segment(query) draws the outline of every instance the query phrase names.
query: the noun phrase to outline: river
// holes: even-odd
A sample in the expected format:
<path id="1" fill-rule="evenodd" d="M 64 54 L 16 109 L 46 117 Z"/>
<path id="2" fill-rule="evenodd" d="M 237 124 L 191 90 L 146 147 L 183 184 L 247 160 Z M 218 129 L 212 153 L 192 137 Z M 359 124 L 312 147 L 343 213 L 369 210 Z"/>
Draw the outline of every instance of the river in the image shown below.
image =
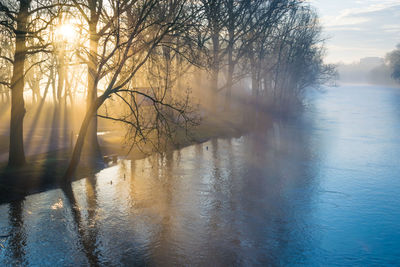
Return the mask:
<path id="1" fill-rule="evenodd" d="M 156 155 L 138 161 L 120 160 L 118 164 L 102 170 L 95 176 L 74 182 L 69 190 L 56 189 L 28 196 L 26 200 L 0 205 L 0 235 L 10 235 L 0 238 L 0 266 L 22 266 L 131 266 L 136 265 L 165 266 L 193 265 L 218 266 L 380 266 L 400 265 L 400 89 L 365 86 L 343 86 L 312 93 L 306 111 L 295 120 L 276 121 L 270 130 L 231 139 L 217 139 L 184 148 L 162 156 Z"/>

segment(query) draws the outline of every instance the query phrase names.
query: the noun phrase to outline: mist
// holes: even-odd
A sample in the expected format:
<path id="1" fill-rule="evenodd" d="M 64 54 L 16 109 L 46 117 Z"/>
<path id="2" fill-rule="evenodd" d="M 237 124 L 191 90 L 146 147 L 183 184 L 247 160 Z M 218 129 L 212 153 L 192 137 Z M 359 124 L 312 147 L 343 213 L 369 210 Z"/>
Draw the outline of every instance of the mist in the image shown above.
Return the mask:
<path id="1" fill-rule="evenodd" d="M 394 133 L 398 128 L 398 89 L 400 78 L 400 48 L 388 32 L 397 31 L 398 23 L 384 18 L 386 14 L 395 14 L 400 6 L 390 1 L 379 4 L 374 1 L 339 1 L 334 5 L 315 0 L 121 0 L 0 0 L 0 265 L 98 266 L 169 265 L 221 266 L 318 265 L 347 265 L 375 263 L 382 266 L 393 263 L 400 238 L 394 228 L 399 223 L 398 200 L 387 203 L 397 195 L 399 169 L 394 161 L 400 149 L 400 141 Z M 363 235 L 374 230 L 384 234 L 388 243 L 386 255 L 379 250 L 384 242 Z M 352 222 L 360 226 L 360 232 L 352 228 Z M 387 190 L 387 181 L 393 184 L 393 190 Z M 379 218 L 387 224 L 385 229 L 379 223 Z M 360 8 L 354 2 L 364 2 Z M 388 39 L 390 46 L 382 45 Z"/>
<path id="2" fill-rule="evenodd" d="M 338 81 L 341 83 L 354 84 L 368 84 L 375 85 L 394 86 L 398 86 L 398 84 L 392 76 L 392 70 L 388 62 L 384 58 L 376 57 L 366 57 L 368 58 L 363 58 L 358 62 L 350 64 L 339 63 L 337 66 L 339 77 Z"/>

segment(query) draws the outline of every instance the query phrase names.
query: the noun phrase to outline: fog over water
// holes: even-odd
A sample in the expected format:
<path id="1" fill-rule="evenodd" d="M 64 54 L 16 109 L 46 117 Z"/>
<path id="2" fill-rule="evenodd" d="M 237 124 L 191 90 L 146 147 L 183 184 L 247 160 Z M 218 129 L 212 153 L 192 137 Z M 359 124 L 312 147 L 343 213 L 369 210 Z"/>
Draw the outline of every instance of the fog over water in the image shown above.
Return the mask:
<path id="1" fill-rule="evenodd" d="M 400 93 L 397 89 L 359 86 L 335 87 L 311 95 L 311 102 L 302 118 L 295 120 L 276 121 L 271 129 L 232 139 L 215 139 L 208 142 L 187 147 L 162 156 L 155 155 L 142 160 L 132 161 L 120 159 L 118 164 L 105 169 L 93 177 L 79 180 L 63 191 L 59 189 L 29 196 L 23 201 L 0 205 L 0 233 L 11 235 L 0 239 L 0 266 L 26 265 L 30 266 L 81 265 L 167 265 L 210 265 L 218 266 L 241 265 L 319 265 L 386 266 L 399 264 L 400 216 L 400 138 L 398 134 L 400 126 Z"/>

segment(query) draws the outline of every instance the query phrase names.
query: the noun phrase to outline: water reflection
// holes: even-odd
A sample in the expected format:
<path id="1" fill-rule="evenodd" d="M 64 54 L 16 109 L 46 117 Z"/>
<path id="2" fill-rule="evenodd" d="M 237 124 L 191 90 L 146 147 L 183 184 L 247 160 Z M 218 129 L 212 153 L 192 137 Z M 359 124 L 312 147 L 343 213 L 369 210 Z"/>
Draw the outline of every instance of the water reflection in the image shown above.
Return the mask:
<path id="1" fill-rule="evenodd" d="M 215 266 L 258 265 L 288 266 L 299 265 L 364 265 L 371 263 L 378 265 L 395 264 L 399 259 L 396 253 L 400 237 L 399 225 L 400 183 L 397 178 L 400 172 L 395 162 L 400 149 L 400 139 L 394 135 L 399 120 L 388 96 L 375 90 L 360 92 L 350 87 L 350 93 L 335 91 L 321 97 L 316 106 L 303 119 L 278 121 L 268 130 L 264 129 L 241 138 L 219 139 L 135 161 L 123 160 L 91 177 L 75 182 L 71 186 L 30 196 L 23 201 L 0 206 L 0 227 L 11 233 L 0 253 L 0 265 L 64 266 L 77 265 L 107 266 L 162 265 L 211 265 Z M 346 99 L 350 95 L 378 100 L 367 105 L 355 105 Z M 375 121 L 380 130 L 370 129 L 363 116 Z M 363 153 L 370 155 L 367 161 Z"/>
<path id="2" fill-rule="evenodd" d="M 25 259 L 25 255 L 26 237 L 24 232 L 23 209 L 23 200 L 21 201 L 17 201 L 9 203 L 9 219 L 11 228 L 10 231 L 11 231 L 8 244 L 10 248 L 15 265 L 26 265 Z"/>
<path id="3" fill-rule="evenodd" d="M 79 205 L 77 202 L 71 185 L 65 185 L 63 188 L 63 193 L 64 193 L 69 204 L 75 226 L 78 232 L 79 242 L 82 247 L 87 259 L 91 266 L 99 266 L 100 262 L 98 255 L 97 247 L 96 243 L 97 231 L 92 225 L 94 222 L 94 215 L 95 209 L 91 204 L 96 201 L 95 195 L 92 190 L 87 194 L 88 198 L 88 224 L 86 225 L 83 224 L 83 219 Z M 89 178 L 86 180 L 94 180 Z M 92 186 L 89 187 L 92 189 Z M 90 181 L 87 183 L 91 183 Z"/>

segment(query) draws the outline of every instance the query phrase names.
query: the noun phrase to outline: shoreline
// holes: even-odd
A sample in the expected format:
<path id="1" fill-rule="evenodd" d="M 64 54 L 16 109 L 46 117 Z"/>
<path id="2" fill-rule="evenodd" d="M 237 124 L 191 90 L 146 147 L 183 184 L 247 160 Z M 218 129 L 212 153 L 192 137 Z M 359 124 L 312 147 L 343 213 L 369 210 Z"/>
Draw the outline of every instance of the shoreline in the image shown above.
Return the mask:
<path id="1" fill-rule="evenodd" d="M 27 162 L 26 166 L 16 169 L 8 168 L 6 162 L 0 163 L 0 204 L 20 200 L 29 195 L 43 192 L 48 190 L 60 188 L 62 184 L 62 178 L 69 161 L 69 157 L 72 149 L 69 147 L 27 157 Z M 213 117 L 215 118 L 202 120 L 200 124 L 189 130 L 190 135 L 186 135 L 185 132 L 178 133 L 174 141 L 177 145 L 164 150 L 178 150 L 191 145 L 202 143 L 215 138 L 230 138 L 243 136 L 249 130 L 242 123 L 238 123 L 221 117 Z M 99 166 L 90 166 L 80 163 L 72 181 L 83 179 L 93 175 L 103 169 L 119 163 L 110 164 L 105 162 Z M 113 154 L 117 154 L 119 158 L 124 157 L 122 147 L 120 142 L 107 142 L 103 140 L 101 147 L 104 156 Z M 131 160 L 139 160 L 163 151 L 152 151 L 144 153 L 134 149 L 129 155 L 125 155 L 126 159 Z"/>

